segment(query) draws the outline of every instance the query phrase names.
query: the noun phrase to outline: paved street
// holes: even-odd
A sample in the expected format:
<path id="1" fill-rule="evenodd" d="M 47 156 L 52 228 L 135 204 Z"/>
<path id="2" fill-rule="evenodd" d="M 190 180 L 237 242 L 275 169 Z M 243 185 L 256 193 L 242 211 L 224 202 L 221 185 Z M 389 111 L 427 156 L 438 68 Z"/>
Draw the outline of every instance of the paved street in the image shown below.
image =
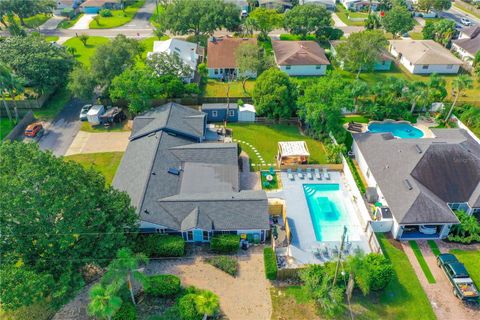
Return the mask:
<path id="1" fill-rule="evenodd" d="M 127 24 L 123 26 L 119 27 L 119 29 L 136 29 L 134 30 L 141 29 L 147 29 L 151 28 L 151 26 L 149 20 L 153 13 L 156 7 L 155 0 L 147 0 L 144 6 L 138 10 L 138 11 L 134 18 Z"/>
<path id="2" fill-rule="evenodd" d="M 52 17 L 39 27 L 39 28 L 41 31 L 46 30 L 55 30 L 60 22 L 64 20 L 65 18 L 66 17 L 56 16 L 52 16 Z"/>
<path id="3" fill-rule="evenodd" d="M 459 25 L 463 26 L 460 21 L 461 17 L 466 17 L 475 24 L 480 24 L 480 19 L 459 9 L 452 5 L 452 7 L 447 11 L 441 12 L 439 15 L 444 18 L 447 18 L 453 20 Z"/>
<path id="4" fill-rule="evenodd" d="M 54 155 L 60 156 L 65 154 L 80 129 L 81 123 L 79 120 L 80 107 L 84 104 L 78 100 L 74 99 L 69 102 L 57 116 L 51 125 L 47 128 L 44 136 L 40 139 L 39 143 L 40 149 L 52 151 Z"/>

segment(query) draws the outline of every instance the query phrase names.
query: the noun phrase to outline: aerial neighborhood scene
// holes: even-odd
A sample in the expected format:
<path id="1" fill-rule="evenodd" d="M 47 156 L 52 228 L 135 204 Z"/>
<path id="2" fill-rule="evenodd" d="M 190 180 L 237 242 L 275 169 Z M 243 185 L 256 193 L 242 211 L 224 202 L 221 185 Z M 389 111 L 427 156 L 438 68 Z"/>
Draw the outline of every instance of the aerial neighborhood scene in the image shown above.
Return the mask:
<path id="1" fill-rule="evenodd" d="M 0 319 L 17 320 L 312 320 L 342 319 L 383 320 L 480 320 L 480 0 L 0 0 Z"/>

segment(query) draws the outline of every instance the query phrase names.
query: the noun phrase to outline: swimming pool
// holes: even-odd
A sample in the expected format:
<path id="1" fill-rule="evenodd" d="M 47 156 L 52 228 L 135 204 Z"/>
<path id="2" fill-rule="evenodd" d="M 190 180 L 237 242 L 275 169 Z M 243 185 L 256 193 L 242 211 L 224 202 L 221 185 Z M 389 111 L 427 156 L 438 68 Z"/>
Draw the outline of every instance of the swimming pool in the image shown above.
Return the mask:
<path id="1" fill-rule="evenodd" d="M 422 131 L 414 127 L 410 124 L 406 123 L 377 123 L 375 122 L 368 125 L 369 132 L 380 133 L 390 132 L 396 137 L 404 139 L 405 138 L 415 139 L 422 138 L 424 134 Z"/>
<path id="2" fill-rule="evenodd" d="M 352 217 L 350 217 L 347 209 L 344 196 L 340 189 L 340 184 L 304 184 L 303 187 L 309 210 L 315 235 L 317 241 L 340 241 L 344 226 L 348 227 L 352 225 Z"/>

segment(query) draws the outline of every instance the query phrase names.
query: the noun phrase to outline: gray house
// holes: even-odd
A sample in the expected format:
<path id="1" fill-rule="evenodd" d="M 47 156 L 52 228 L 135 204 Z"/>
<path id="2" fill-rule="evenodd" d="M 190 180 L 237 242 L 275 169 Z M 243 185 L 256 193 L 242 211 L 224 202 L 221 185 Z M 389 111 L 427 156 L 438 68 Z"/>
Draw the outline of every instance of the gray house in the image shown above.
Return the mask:
<path id="1" fill-rule="evenodd" d="M 265 240 L 269 231 L 268 202 L 265 191 L 240 190 L 238 160 L 238 147 L 236 143 L 205 143 L 206 121 L 206 114 L 175 103 L 169 103 L 135 118 L 129 144 L 117 172 L 112 185 L 117 189 L 128 192 L 139 216 L 141 232 L 181 234 L 187 242 L 208 242 L 213 235 L 226 233 L 241 234 L 248 234 L 261 241 Z"/>
<path id="2" fill-rule="evenodd" d="M 238 105 L 235 103 L 229 103 L 228 105 L 225 103 L 203 103 L 201 109 L 201 111 L 205 112 L 207 117 L 207 122 L 221 122 L 226 120 L 230 122 L 238 122 Z"/>
<path id="3" fill-rule="evenodd" d="M 447 236 L 452 225 L 460 223 L 452 210 L 463 210 L 470 214 L 480 212 L 480 145 L 470 137 L 466 131 L 461 129 L 431 129 L 436 138 L 408 139 L 395 139 L 391 133 L 374 133 L 354 134 L 354 141 L 352 148 L 361 170 L 367 181 L 369 187 L 375 188 L 383 208 L 388 208 L 390 217 L 382 217 L 381 212 L 374 223 L 379 223 L 397 239 L 401 240 L 412 239 L 439 239 Z"/>

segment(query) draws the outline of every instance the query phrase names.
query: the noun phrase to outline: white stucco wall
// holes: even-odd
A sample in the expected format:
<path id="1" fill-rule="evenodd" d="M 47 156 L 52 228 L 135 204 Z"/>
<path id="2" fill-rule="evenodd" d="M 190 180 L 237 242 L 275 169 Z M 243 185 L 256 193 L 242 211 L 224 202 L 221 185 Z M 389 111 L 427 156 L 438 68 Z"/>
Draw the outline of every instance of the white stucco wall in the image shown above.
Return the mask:
<path id="1" fill-rule="evenodd" d="M 450 66 L 446 64 L 438 65 L 434 65 L 430 64 L 429 66 L 428 64 L 428 69 L 423 69 L 423 65 L 414 65 L 414 68 L 412 73 L 417 74 L 430 74 L 434 73 L 441 74 L 457 74 L 459 70 L 460 66 L 461 65 L 451 65 L 450 64 L 451 68 L 448 67 Z"/>
<path id="2" fill-rule="evenodd" d="M 462 60 L 469 62 L 471 65 L 473 64 L 474 56 L 457 45 L 458 44 L 453 43 L 452 46 L 452 51 L 453 51 L 457 52 L 460 56 Z"/>
<path id="3" fill-rule="evenodd" d="M 327 65 L 319 65 L 320 67 L 319 69 L 315 68 L 318 66 L 314 65 L 296 65 L 288 66 L 291 68 L 287 70 L 287 66 L 278 66 L 280 70 L 285 72 L 290 76 L 317 76 L 326 75 Z"/>

